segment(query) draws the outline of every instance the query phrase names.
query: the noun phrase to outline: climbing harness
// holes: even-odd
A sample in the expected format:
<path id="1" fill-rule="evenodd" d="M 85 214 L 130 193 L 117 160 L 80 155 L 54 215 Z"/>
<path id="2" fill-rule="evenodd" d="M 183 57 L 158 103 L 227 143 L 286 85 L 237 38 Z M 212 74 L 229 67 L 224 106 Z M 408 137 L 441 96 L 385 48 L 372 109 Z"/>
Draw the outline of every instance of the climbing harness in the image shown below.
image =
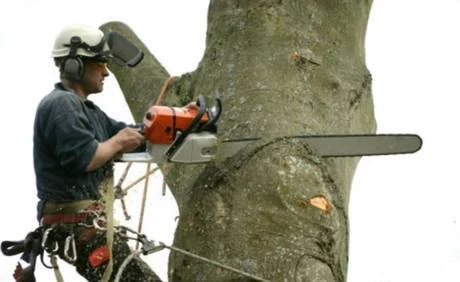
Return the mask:
<path id="1" fill-rule="evenodd" d="M 20 259 L 29 264 L 28 266 L 23 268 L 19 261 L 13 276 L 17 281 L 28 282 L 35 281 L 34 273 L 36 265 L 36 260 L 39 255 L 41 262 L 47 269 L 53 269 L 57 282 L 63 281 L 57 262 L 57 257 L 60 256 L 69 263 L 75 264 L 77 260 L 77 248 L 80 248 L 99 230 L 107 231 L 107 221 L 104 215 L 98 210 L 93 210 L 99 206 L 92 205 L 87 209 L 81 209 L 81 203 L 73 203 L 72 205 L 52 204 L 48 206 L 46 211 L 51 213 L 44 214 L 41 221 L 42 225 L 26 235 L 25 239 L 18 241 L 3 241 L 1 244 L 1 250 L 4 255 L 11 256 L 23 253 Z M 45 262 L 44 256 L 45 252 L 49 255 L 50 263 Z M 65 210 L 64 214 L 52 214 L 56 210 Z M 77 235 L 74 229 L 78 227 L 83 228 Z"/>

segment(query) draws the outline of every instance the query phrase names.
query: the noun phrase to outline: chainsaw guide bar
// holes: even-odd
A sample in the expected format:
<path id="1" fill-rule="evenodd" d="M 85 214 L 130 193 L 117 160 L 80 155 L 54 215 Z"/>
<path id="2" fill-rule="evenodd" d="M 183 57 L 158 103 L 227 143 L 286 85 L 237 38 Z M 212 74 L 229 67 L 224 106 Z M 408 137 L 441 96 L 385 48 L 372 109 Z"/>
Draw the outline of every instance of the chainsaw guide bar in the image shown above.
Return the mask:
<path id="1" fill-rule="evenodd" d="M 371 156 L 416 153 L 422 146 L 422 140 L 418 135 L 412 134 L 378 134 L 376 135 L 332 135 L 310 136 L 298 136 L 286 137 L 299 140 L 307 143 L 313 150 L 316 155 L 323 157 L 352 157 Z M 219 144 L 216 135 L 209 133 L 203 132 L 190 134 L 178 148 L 175 153 L 169 159 L 165 157 L 169 147 L 169 145 L 149 144 L 148 152 L 123 154 L 121 161 L 132 162 L 147 162 L 162 163 L 166 162 L 189 163 L 199 163 L 208 162 L 212 160 L 217 156 L 225 158 L 231 157 L 244 148 L 254 142 L 261 140 L 261 138 L 253 138 L 229 140 L 224 140 Z"/>
<path id="2" fill-rule="evenodd" d="M 322 157 L 349 157 L 370 156 L 415 153 L 422 147 L 422 140 L 418 135 L 412 134 L 378 134 L 376 135 L 304 135 L 286 137 L 300 140 L 306 142 L 314 151 L 318 155 Z M 229 157 L 248 145 L 252 142 L 260 140 L 262 138 L 250 138 L 248 139 L 226 140 L 223 143 L 224 149 L 222 150 L 224 157 Z"/>

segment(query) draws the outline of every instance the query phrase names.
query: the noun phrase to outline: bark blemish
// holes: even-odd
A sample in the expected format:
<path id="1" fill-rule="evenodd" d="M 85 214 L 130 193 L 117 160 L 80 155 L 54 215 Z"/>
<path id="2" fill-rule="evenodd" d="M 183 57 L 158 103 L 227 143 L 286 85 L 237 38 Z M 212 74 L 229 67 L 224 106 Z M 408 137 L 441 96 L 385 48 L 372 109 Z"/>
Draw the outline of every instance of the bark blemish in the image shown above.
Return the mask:
<path id="1" fill-rule="evenodd" d="M 313 53 L 310 49 L 306 48 L 302 50 L 298 51 L 294 51 L 294 52 L 290 54 L 290 59 L 294 61 L 295 62 L 297 66 L 304 65 L 308 62 L 314 65 L 321 65 L 321 58 L 320 58 Z"/>
<path id="2" fill-rule="evenodd" d="M 326 212 L 326 213 L 330 213 L 331 209 L 331 206 L 327 198 L 321 195 L 310 198 L 308 201 L 309 204 Z"/>
<path id="3" fill-rule="evenodd" d="M 312 206 L 317 208 L 327 213 L 330 213 L 331 209 L 331 205 L 329 201 L 325 196 L 321 195 L 317 195 L 317 196 L 312 197 L 307 200 L 303 199 L 299 199 L 297 203 L 300 208 L 307 208 L 308 206 Z"/>

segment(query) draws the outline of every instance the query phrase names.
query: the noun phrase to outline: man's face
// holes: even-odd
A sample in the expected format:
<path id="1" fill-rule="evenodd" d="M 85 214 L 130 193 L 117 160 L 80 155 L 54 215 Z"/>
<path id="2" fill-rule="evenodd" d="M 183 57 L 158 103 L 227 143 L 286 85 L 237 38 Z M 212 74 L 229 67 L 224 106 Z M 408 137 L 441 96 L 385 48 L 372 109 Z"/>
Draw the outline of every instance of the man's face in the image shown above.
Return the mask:
<path id="1" fill-rule="evenodd" d="M 94 93 L 100 93 L 103 89 L 103 84 L 104 78 L 108 76 L 109 74 L 106 63 L 89 58 L 84 59 L 85 68 L 84 75 L 80 82 L 84 89 L 87 95 Z"/>

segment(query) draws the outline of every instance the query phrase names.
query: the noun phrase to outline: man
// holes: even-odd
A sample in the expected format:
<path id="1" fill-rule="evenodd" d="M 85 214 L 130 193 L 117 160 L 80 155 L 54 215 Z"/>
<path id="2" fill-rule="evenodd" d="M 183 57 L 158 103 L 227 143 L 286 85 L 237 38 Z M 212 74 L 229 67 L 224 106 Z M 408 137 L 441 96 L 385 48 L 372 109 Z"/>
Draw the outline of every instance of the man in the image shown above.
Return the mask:
<path id="1" fill-rule="evenodd" d="M 117 271 L 131 251 L 123 236 L 115 231 L 113 238 L 113 244 L 107 240 L 104 193 L 109 193 L 113 187 L 108 180 L 112 177 L 113 169 L 112 159 L 118 154 L 132 151 L 144 144 L 144 138 L 137 128 L 128 127 L 125 123 L 116 121 L 107 116 L 99 107 L 87 99 L 89 95 L 103 91 L 104 78 L 109 75 L 106 64 L 110 51 L 106 38 L 101 30 L 80 25 L 66 27 L 57 37 L 51 54 L 59 68 L 61 82 L 55 85 L 55 89 L 42 100 L 37 109 L 34 126 L 34 163 L 39 201 L 38 208 L 38 217 L 44 230 L 43 242 L 48 250 L 54 251 L 63 259 L 75 265 L 78 273 L 90 281 L 100 281 L 110 273 L 108 265 L 112 265 L 111 280 L 115 278 Z M 125 268 L 120 281 L 160 281 L 157 275 L 150 269 L 146 263 L 136 257 Z"/>

